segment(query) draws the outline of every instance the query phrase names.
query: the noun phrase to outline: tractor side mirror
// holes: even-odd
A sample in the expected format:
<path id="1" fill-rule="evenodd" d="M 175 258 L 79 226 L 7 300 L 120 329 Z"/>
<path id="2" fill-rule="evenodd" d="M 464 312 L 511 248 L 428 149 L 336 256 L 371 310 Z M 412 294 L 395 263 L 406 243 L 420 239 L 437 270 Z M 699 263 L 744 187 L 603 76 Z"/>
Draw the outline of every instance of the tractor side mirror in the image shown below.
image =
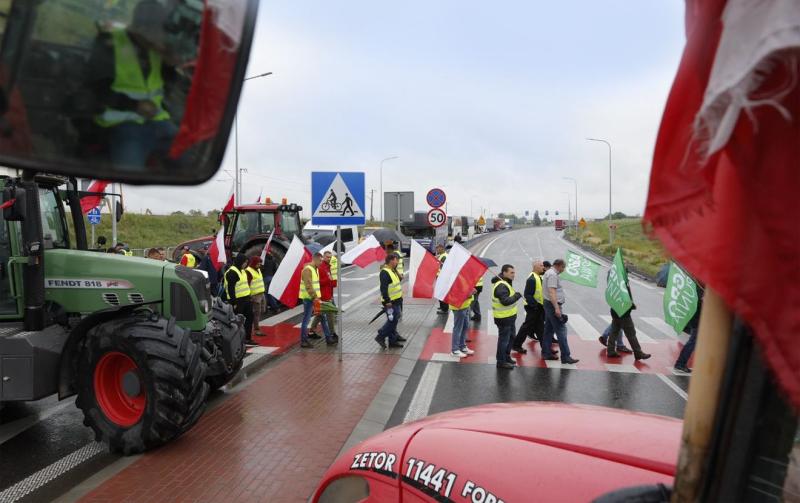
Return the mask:
<path id="1" fill-rule="evenodd" d="M 8 187 L 3 190 L 3 202 L 2 206 L 3 210 L 3 218 L 7 221 L 24 221 L 26 212 L 26 194 L 24 189 L 16 187 Z"/>

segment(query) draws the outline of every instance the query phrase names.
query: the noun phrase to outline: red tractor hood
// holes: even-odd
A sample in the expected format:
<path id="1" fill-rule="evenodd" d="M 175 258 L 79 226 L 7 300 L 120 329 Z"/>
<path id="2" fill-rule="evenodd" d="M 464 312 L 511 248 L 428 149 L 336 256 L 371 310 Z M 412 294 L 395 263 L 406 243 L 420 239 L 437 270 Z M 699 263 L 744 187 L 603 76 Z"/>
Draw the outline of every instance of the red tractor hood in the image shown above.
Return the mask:
<path id="1" fill-rule="evenodd" d="M 682 428 L 681 420 L 654 415 L 593 406 L 535 402 L 492 404 L 446 412 L 388 430 L 363 442 L 338 459 L 331 467 L 320 485 L 320 490 L 333 479 L 346 475 L 368 476 L 373 481 L 384 475 L 386 484 L 396 487 L 405 501 L 469 501 L 483 493 L 493 495 L 497 501 L 589 501 L 613 490 L 631 486 L 662 483 L 670 486 L 674 477 Z M 375 456 L 364 462 L 364 453 L 383 452 L 394 454 L 399 461 L 393 465 L 391 475 L 368 467 Z M 449 492 L 444 494 L 448 484 L 436 484 L 442 481 L 433 477 L 444 469 L 444 482 L 452 481 Z"/>

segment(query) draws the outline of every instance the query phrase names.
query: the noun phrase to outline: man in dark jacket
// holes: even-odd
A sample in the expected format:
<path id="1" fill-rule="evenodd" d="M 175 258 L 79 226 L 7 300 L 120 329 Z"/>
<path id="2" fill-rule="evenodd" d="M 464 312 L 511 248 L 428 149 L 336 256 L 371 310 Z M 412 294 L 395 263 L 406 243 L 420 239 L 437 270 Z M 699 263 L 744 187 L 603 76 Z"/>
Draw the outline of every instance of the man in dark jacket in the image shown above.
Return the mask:
<path id="1" fill-rule="evenodd" d="M 205 271 L 208 275 L 209 282 L 212 295 L 216 296 L 219 290 L 219 272 L 216 267 L 216 264 L 213 264 L 210 256 L 208 253 L 208 246 L 206 245 L 203 249 L 204 251 L 203 256 L 198 267 L 198 269 Z"/>
<path id="2" fill-rule="evenodd" d="M 625 335 L 631 346 L 636 360 L 649 359 L 651 355 L 643 351 L 637 337 L 635 327 L 631 315 L 632 310 L 636 309 L 636 305 L 634 303 L 622 316 L 618 315 L 614 309 L 610 309 L 612 320 L 610 332 L 607 342 L 607 357 L 619 357 L 620 353 L 617 350 L 617 343 L 618 339 L 621 335 L 620 331 L 624 331 Z M 631 300 L 633 299 L 629 284 L 630 283 L 626 283 L 626 287 Z"/>
<path id="3" fill-rule="evenodd" d="M 525 355 L 528 351 L 522 347 L 527 337 L 538 340 L 543 336 L 544 325 L 543 289 L 541 276 L 544 272 L 544 267 L 542 261 L 534 261 L 531 273 L 526 281 L 523 295 L 524 299 L 524 307 L 526 314 L 525 320 L 518 332 L 512 344 L 512 350 Z"/>
<path id="4" fill-rule="evenodd" d="M 245 326 L 246 342 L 251 345 L 255 344 L 252 339 L 253 316 L 250 289 L 246 274 L 244 270 L 248 260 L 247 256 L 240 252 L 234 259 L 233 264 L 228 269 L 224 277 L 224 282 L 228 301 L 232 304 L 236 313 L 245 316 Z"/>
<path id="5" fill-rule="evenodd" d="M 675 370 L 686 373 L 691 373 L 692 371 L 688 366 L 688 360 L 692 355 L 695 348 L 699 325 L 699 321 L 704 293 L 704 289 L 697 283 L 695 285 L 697 293 L 698 301 L 697 311 L 684 329 L 690 336 L 686 343 L 683 347 L 674 365 Z"/>
<path id="6" fill-rule="evenodd" d="M 492 305 L 494 321 L 498 328 L 498 338 L 496 354 L 496 366 L 500 369 L 515 369 L 515 362 L 510 355 L 512 340 L 515 334 L 517 309 L 516 303 L 522 296 L 519 292 L 515 292 L 512 286 L 515 275 L 515 271 L 512 265 L 506 264 L 501 267 L 501 274 L 492 279 Z"/>
<path id="7" fill-rule="evenodd" d="M 386 339 L 388 338 L 388 347 L 393 348 L 399 348 L 403 346 L 397 338 L 397 325 L 400 315 L 400 305 L 402 301 L 402 289 L 401 280 L 396 271 L 396 269 L 399 258 L 396 254 L 386 255 L 385 263 L 379 274 L 380 289 L 381 301 L 388 319 L 378 332 L 375 340 L 384 350 L 386 347 Z"/>
<path id="8" fill-rule="evenodd" d="M 276 262 L 270 249 L 265 255 L 264 263 L 262 265 L 262 273 L 264 277 L 265 286 L 267 291 L 266 295 L 267 301 L 267 306 L 270 310 L 277 311 L 281 308 L 276 298 L 268 294 L 269 287 L 277 269 Z"/>

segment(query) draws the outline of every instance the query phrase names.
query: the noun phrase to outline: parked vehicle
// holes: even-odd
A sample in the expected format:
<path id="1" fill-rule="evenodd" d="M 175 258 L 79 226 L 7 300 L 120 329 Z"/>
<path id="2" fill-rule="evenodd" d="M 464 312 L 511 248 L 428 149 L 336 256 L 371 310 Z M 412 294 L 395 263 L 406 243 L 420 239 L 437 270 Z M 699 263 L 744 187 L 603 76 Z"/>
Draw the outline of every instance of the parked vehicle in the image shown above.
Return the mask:
<path id="1" fill-rule="evenodd" d="M 447 229 L 447 225 L 443 225 L 434 229 L 427 221 L 427 212 L 423 211 L 419 211 L 414 213 L 414 221 L 401 223 L 401 233 L 415 240 L 421 245 L 432 252 L 435 252 L 437 245 L 447 246 L 448 242 Z"/>
<path id="2" fill-rule="evenodd" d="M 562 219 L 556 219 L 554 222 L 554 227 L 556 231 L 561 231 L 565 229 L 566 227 L 566 221 Z"/>
<path id="3" fill-rule="evenodd" d="M 303 228 L 302 235 L 305 240 L 310 241 L 314 241 L 325 247 L 336 240 L 336 231 L 337 227 L 332 225 L 314 225 L 309 221 Z M 342 251 L 344 252 L 357 245 L 360 241 L 360 234 L 357 226 L 341 226 L 342 240 Z"/>

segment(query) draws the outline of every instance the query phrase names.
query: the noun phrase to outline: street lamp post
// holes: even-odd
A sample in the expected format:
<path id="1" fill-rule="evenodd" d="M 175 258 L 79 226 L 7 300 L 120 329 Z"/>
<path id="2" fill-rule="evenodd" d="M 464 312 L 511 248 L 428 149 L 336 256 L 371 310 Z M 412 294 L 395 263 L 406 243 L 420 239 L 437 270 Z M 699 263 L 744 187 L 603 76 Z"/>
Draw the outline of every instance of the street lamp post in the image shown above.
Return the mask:
<path id="1" fill-rule="evenodd" d="M 241 172 L 239 167 L 238 144 L 238 112 L 234 117 L 235 160 L 234 196 L 234 204 L 241 204 L 240 198 L 241 196 L 241 179 L 242 181 Z M 267 72 L 257 75 L 244 78 L 244 81 L 246 81 L 267 76 L 272 75 L 272 72 Z"/>
<path id="2" fill-rule="evenodd" d="M 379 187 L 380 193 L 380 205 L 381 223 L 384 219 L 384 207 L 383 209 L 384 202 L 383 198 L 384 196 L 383 191 L 382 180 L 383 166 L 384 162 L 396 159 L 400 156 L 392 156 L 385 158 L 380 161 L 380 189 Z"/>
<path id="3" fill-rule="evenodd" d="M 568 221 L 572 219 L 571 200 L 570 193 L 565 191 L 561 192 L 567 196 L 568 206 Z"/>
<path id="4" fill-rule="evenodd" d="M 609 223 L 609 239 L 610 243 L 613 242 L 613 234 L 611 226 L 612 224 L 612 182 L 611 180 L 612 164 L 611 165 L 612 151 L 611 144 L 607 140 L 595 138 L 587 138 L 588 141 L 592 141 L 605 143 L 608 148 L 609 170 L 609 213 L 608 217 Z"/>
<path id="5" fill-rule="evenodd" d="M 566 177 L 562 177 L 566 180 L 569 180 L 573 182 L 575 190 L 575 220 L 574 218 L 575 223 L 576 233 L 578 232 L 578 197 L 577 180 L 574 178 L 564 176 Z"/>

